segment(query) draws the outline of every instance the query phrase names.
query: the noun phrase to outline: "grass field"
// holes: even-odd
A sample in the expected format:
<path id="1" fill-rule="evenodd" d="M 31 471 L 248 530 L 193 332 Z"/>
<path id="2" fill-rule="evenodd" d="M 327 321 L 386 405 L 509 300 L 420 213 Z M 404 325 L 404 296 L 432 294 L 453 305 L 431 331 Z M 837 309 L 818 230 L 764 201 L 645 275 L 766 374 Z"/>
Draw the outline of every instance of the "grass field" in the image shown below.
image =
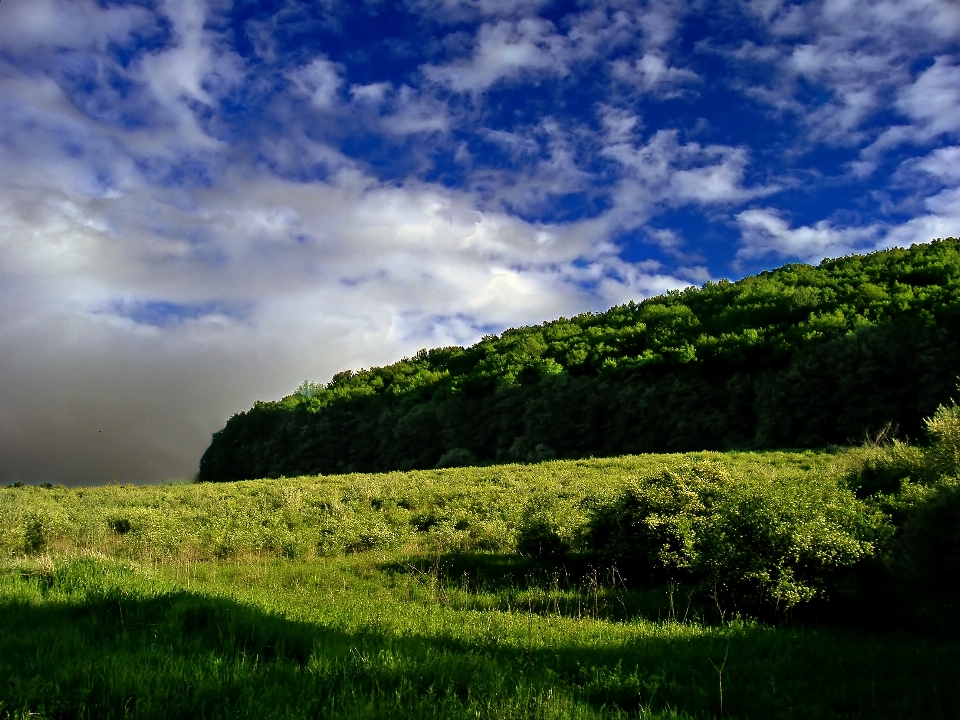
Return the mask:
<path id="1" fill-rule="evenodd" d="M 857 627 L 787 617 L 774 625 L 719 611 L 680 587 L 646 586 L 581 552 L 535 557 L 517 552 L 518 532 L 530 516 L 547 516 L 574 548 L 593 505 L 652 472 L 707 460 L 770 483 L 839 482 L 856 461 L 855 451 L 636 457 L 422 472 L 270 480 L 218 485 L 122 486 L 76 489 L 11 488 L 0 491 L 0 717 L 444 717 L 950 718 L 960 716 L 960 644 L 948 634 L 911 632 L 881 623 Z"/>

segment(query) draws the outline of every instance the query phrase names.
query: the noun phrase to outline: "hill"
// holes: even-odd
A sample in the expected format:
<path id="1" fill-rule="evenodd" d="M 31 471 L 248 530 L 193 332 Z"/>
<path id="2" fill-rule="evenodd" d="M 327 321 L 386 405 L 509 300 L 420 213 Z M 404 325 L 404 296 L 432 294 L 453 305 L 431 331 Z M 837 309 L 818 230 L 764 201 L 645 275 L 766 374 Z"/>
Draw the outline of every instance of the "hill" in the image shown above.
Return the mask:
<path id="1" fill-rule="evenodd" d="M 379 471 L 650 452 L 805 447 L 846 444 L 890 427 L 898 436 L 919 437 L 924 419 L 950 398 L 960 371 L 960 241 L 954 238 L 904 248 L 826 260 L 818 266 L 791 264 L 734 282 L 724 280 L 593 313 L 505 331 L 471 346 L 423 350 L 390 366 L 337 374 L 328 384 L 305 383 L 293 394 L 276 402 L 260 402 L 230 419 L 201 458 L 199 479 L 213 481 L 353 471 Z"/>

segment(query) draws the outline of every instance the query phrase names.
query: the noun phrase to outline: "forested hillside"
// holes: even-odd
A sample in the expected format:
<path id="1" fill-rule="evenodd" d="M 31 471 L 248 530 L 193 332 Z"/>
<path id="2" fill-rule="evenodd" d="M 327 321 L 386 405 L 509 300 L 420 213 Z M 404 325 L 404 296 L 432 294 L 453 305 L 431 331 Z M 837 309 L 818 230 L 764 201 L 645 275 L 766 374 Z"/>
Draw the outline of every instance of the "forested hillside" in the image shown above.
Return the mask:
<path id="1" fill-rule="evenodd" d="M 911 247 L 823 261 L 819 266 L 792 264 L 735 282 L 722 281 L 616 307 L 487 336 L 474 346 L 426 350 L 387 367 L 340 373 L 325 385 L 305 382 L 294 394 L 275 402 L 258 402 L 251 409 L 233 416 L 213 440 L 200 462 L 200 479 L 216 481 L 272 476 L 420 468 L 479 463 L 706 449 L 808 447 L 856 442 L 888 425 L 899 435 L 919 438 L 923 421 L 954 393 L 960 371 L 960 240 L 953 238 Z"/>

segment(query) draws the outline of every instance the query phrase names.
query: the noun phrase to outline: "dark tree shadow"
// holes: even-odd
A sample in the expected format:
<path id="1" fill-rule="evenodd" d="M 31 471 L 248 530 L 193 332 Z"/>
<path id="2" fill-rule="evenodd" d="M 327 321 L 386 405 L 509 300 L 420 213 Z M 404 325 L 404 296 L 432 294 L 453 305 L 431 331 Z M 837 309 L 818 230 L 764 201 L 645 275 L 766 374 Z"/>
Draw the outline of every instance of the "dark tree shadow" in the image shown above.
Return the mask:
<path id="1" fill-rule="evenodd" d="M 857 631 L 818 632 L 786 631 L 750 624 L 718 628 L 662 625 L 647 632 L 611 634 L 609 624 L 595 622 L 562 636 L 568 640 L 540 642 L 541 633 L 557 634 L 551 619 L 532 613 L 498 615 L 513 624 L 511 632 L 463 633 L 456 628 L 420 632 L 390 630 L 388 623 L 351 631 L 314 622 L 297 621 L 228 599 L 181 591 L 146 596 L 121 589 L 107 590 L 73 601 L 41 602 L 7 599 L 0 603 L 0 717 L 25 717 L 29 713 L 52 718 L 97 717 L 542 717 L 547 703 L 563 701 L 599 716 L 650 711 L 672 717 L 720 717 L 720 679 L 723 682 L 723 718 L 833 717 L 956 717 L 960 711 L 960 694 L 954 681 L 960 668 L 960 646 L 902 636 L 878 636 Z M 528 564 L 495 559 L 461 558 L 451 571 L 464 567 L 499 578 L 506 567 L 520 579 L 530 576 Z"/>
<path id="2" fill-rule="evenodd" d="M 544 616 L 585 617 L 621 622 L 640 618 L 653 621 L 694 620 L 716 623 L 723 620 L 703 597 L 677 586 L 636 582 L 634 578 L 625 577 L 617 567 L 605 563 L 595 555 L 574 553 L 543 557 L 487 553 L 446 553 L 438 555 L 414 557 L 402 562 L 392 561 L 378 566 L 384 573 L 409 576 L 426 587 L 458 592 L 455 596 L 447 595 L 447 601 L 459 607 L 490 608 L 518 610 Z"/>

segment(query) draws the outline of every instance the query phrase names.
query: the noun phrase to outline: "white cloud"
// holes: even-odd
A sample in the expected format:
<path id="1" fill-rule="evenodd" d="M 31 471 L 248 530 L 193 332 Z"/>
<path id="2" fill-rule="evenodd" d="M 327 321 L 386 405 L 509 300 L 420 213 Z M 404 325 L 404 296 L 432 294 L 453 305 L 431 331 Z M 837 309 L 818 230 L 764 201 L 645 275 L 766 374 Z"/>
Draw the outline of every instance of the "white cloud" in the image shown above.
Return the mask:
<path id="1" fill-rule="evenodd" d="M 647 47 L 661 49 L 673 41 L 676 36 L 682 16 L 690 12 L 690 7 L 682 4 L 654 0 L 645 4 L 645 6 L 636 10 L 638 22 L 643 31 Z M 631 3 L 623 3 L 623 7 L 630 7 Z"/>
<path id="2" fill-rule="evenodd" d="M 201 128 L 189 103 L 212 103 L 211 87 L 220 91 L 239 80 L 242 74 L 235 57 L 215 52 L 203 27 L 204 7 L 196 2 L 168 3 L 162 8 L 172 14 L 172 42 L 167 48 L 136 56 L 128 66 L 121 65 L 106 49 L 135 47 L 139 33 L 150 35 L 158 18 L 140 8 L 98 8 L 87 2 L 65 3 L 41 0 L 35 4 L 13 4 L 0 31 L 11 36 L 3 41 L 8 54 L 0 60 L 1 101 L 6 107 L 7 121 L 1 131 L 16 144 L 29 137 L 20 149 L 49 154 L 73 142 L 91 152 L 92 159 L 102 154 L 108 139 L 122 142 L 142 155 L 169 160 L 185 151 L 206 152 L 220 145 Z M 130 118 L 138 118 L 137 129 L 127 129 Z M 44 142 L 38 136 L 47 131 L 52 137 Z M 26 31 L 22 34 L 15 22 L 22 22 Z M 118 82 L 126 86 L 122 94 L 115 86 Z M 29 29 L 33 27 L 38 35 L 35 39 Z"/>
<path id="3" fill-rule="evenodd" d="M 699 78 L 695 72 L 682 68 L 670 67 L 661 55 L 648 53 L 632 62 L 621 60 L 614 61 L 612 73 L 615 78 L 624 82 L 635 85 L 644 92 L 654 92 L 658 91 L 669 96 L 677 94 L 676 86 L 697 82 Z"/>
<path id="4" fill-rule="evenodd" d="M 931 79 L 915 98 L 904 97 L 899 90 L 911 84 L 910 67 L 912 61 L 936 53 L 955 55 L 960 32 L 960 5 L 946 0 L 884 0 L 868 3 L 828 0 L 797 5 L 778 2 L 743 2 L 742 7 L 758 16 L 772 35 L 773 43 L 760 46 L 747 42 L 729 56 L 776 69 L 769 83 L 745 86 L 743 91 L 783 112 L 797 113 L 808 127 L 808 141 L 853 146 L 873 142 L 879 133 L 871 123 L 879 113 L 895 109 L 893 102 L 909 114 L 918 109 L 928 117 L 933 111 L 922 110 L 944 104 L 952 107 L 950 78 L 943 76 L 941 82 Z M 898 129 L 884 141 L 887 145 L 900 143 L 907 134 Z M 815 91 L 813 103 L 803 95 Z M 932 125 L 927 118 L 919 119 L 924 127 Z M 873 168 L 865 165 L 859 172 L 868 172 Z M 806 42 L 796 44 L 801 36 Z"/>
<path id="5" fill-rule="evenodd" d="M 302 94 L 309 97 L 312 105 L 321 110 L 333 110 L 340 102 L 339 93 L 345 82 L 342 76 L 343 66 L 324 57 L 320 56 L 315 58 L 307 65 L 298 69 L 291 74 L 291 78 Z M 365 94 L 362 89 L 360 93 L 361 97 L 368 96 L 372 92 L 369 85 Z"/>
<path id="6" fill-rule="evenodd" d="M 889 230 L 884 245 L 908 246 L 915 243 L 923 243 L 935 238 L 960 237 L 960 186 L 953 185 L 924 200 L 924 206 L 927 212 Z"/>
<path id="7" fill-rule="evenodd" d="M 520 159 L 526 157 L 534 157 L 540 154 L 541 146 L 537 139 L 531 134 L 524 134 L 500 130 L 493 130 L 484 128 L 479 132 L 484 138 L 504 149 L 515 159 Z"/>
<path id="8" fill-rule="evenodd" d="M 694 168 L 677 170 L 669 180 L 669 186 L 675 199 L 702 204 L 738 202 L 760 195 L 771 193 L 779 188 L 772 187 L 748 188 L 744 186 L 744 178 L 747 161 L 747 152 L 741 148 L 711 147 L 703 148 L 705 157 L 716 161 L 711 164 Z"/>
<path id="9" fill-rule="evenodd" d="M 929 155 L 911 164 L 913 168 L 947 183 L 955 183 L 960 186 L 960 145 L 939 148 Z"/>
<path id="10" fill-rule="evenodd" d="M 772 254 L 782 257 L 798 258 L 808 262 L 816 262 L 825 257 L 838 256 L 873 248 L 882 231 L 876 225 L 863 228 L 840 228 L 825 220 L 821 220 L 813 225 L 793 228 L 773 208 L 747 210 L 735 216 L 742 235 L 742 246 L 736 255 L 740 259 L 756 259 Z"/>
<path id="11" fill-rule="evenodd" d="M 960 7 L 948 0 L 881 0 L 866 4 L 858 3 L 847 0 L 825 0 L 822 5 L 822 16 L 819 21 L 842 32 L 863 38 L 868 36 L 877 37 L 885 30 L 900 28 L 900 37 L 891 37 L 895 41 L 903 39 L 909 41 L 918 39 L 916 34 L 921 32 L 939 40 L 951 40 L 960 37 Z M 858 25 L 849 26 L 852 21 L 859 21 Z"/>
<path id="12" fill-rule="evenodd" d="M 706 205 L 739 202 L 769 194 L 780 188 L 774 185 L 748 187 L 744 182 L 748 160 L 747 152 L 742 148 L 718 145 L 703 146 L 697 143 L 679 144 L 677 131 L 659 130 L 643 145 L 620 141 L 607 144 L 600 153 L 619 164 L 625 173 L 613 192 L 615 207 L 611 214 L 627 227 L 636 227 L 646 222 L 658 206 Z"/>
<path id="13" fill-rule="evenodd" d="M 643 127 L 642 119 L 630 110 L 601 103 L 598 108 L 598 116 L 604 129 L 605 139 L 608 144 L 628 144 L 633 142 L 636 133 Z"/>
<path id="14" fill-rule="evenodd" d="M 696 282 L 704 282 L 712 277 L 706 267 L 693 264 L 705 262 L 705 258 L 694 250 L 689 250 L 686 242 L 682 236 L 673 230 L 666 228 L 646 227 L 643 232 L 648 240 L 656 245 L 666 254 L 673 257 L 679 262 L 685 264 L 687 268 L 678 268 L 677 274 Z"/>
<path id="15" fill-rule="evenodd" d="M 387 133 L 397 135 L 406 135 L 420 133 L 446 132 L 450 129 L 452 118 L 446 104 L 430 95 L 404 85 L 399 88 L 389 106 L 389 111 L 380 120 L 382 126 Z"/>
<path id="16" fill-rule="evenodd" d="M 568 71 L 567 66 L 569 53 L 564 38 L 556 32 L 551 22 L 538 18 L 524 18 L 516 22 L 503 20 L 490 24 L 483 24 L 478 33 L 472 55 L 468 58 L 457 60 L 442 66 L 427 65 L 422 68 L 426 77 L 447 87 L 456 92 L 469 93 L 482 93 L 501 80 L 515 79 L 527 73 L 555 75 L 565 75 Z"/>
<path id="17" fill-rule="evenodd" d="M 565 32 L 561 32 L 550 22 L 535 14 L 537 3 L 511 2 L 497 4 L 498 13 L 481 12 L 475 16 L 485 18 L 474 37 L 471 54 L 442 65 L 426 65 L 421 68 L 426 78 L 456 92 L 478 95 L 501 81 L 536 81 L 548 77 L 567 77 L 577 64 L 608 56 L 617 49 L 630 46 L 641 51 L 634 63 L 622 60 L 610 65 L 617 77 L 647 90 L 693 82 L 698 78 L 691 70 L 670 66 L 667 46 L 674 40 L 680 20 L 688 9 L 664 2 L 629 3 L 614 1 L 592 3 L 582 12 L 571 14 L 564 19 Z M 478 12 L 484 2 L 443 2 L 444 6 L 462 8 L 468 6 Z"/>
<path id="18" fill-rule="evenodd" d="M 208 39 L 204 37 L 205 7 L 200 3 L 189 0 L 165 0 L 163 7 L 175 29 L 176 43 L 174 47 L 147 56 L 143 61 L 143 71 L 156 96 L 171 102 L 183 97 L 200 101 L 209 104 L 212 100 L 203 87 L 203 81 L 213 64 L 213 52 Z"/>
<path id="19" fill-rule="evenodd" d="M 772 255 L 784 258 L 796 258 L 813 264 L 824 258 L 871 251 L 897 246 L 902 247 L 928 242 L 935 238 L 957 237 L 960 226 L 960 187 L 954 186 L 943 190 L 923 201 L 926 212 L 900 224 L 877 222 L 862 226 L 842 226 L 827 220 L 821 220 L 811 225 L 792 228 L 777 210 L 768 208 L 743 211 L 735 216 L 741 232 L 741 247 L 736 254 L 739 260 L 756 259 Z"/>
<path id="20" fill-rule="evenodd" d="M 146 10 L 137 6 L 103 7 L 91 0 L 32 0 L 28 2 L 13 2 L 3 8 L 3 21 L 0 25 L 0 45 L 9 52 L 36 56 L 46 49 L 101 50 L 110 42 L 125 46 L 135 30 L 146 28 L 155 18 Z"/>
<path id="21" fill-rule="evenodd" d="M 409 5 L 434 20 L 449 23 L 461 23 L 479 19 L 528 17 L 535 14 L 549 2 L 549 0 L 409 0 Z"/>
<path id="22" fill-rule="evenodd" d="M 741 246 L 737 253 L 738 260 L 757 259 L 770 255 L 816 262 L 822 258 L 927 242 L 934 238 L 957 237 L 960 231 L 960 147 L 948 146 L 935 149 L 926 156 L 904 161 L 897 173 L 898 184 L 920 194 L 924 189 L 933 193 L 916 199 L 917 212 L 907 221 L 893 222 L 881 219 L 864 225 L 852 226 L 824 219 L 809 225 L 792 227 L 782 212 L 774 208 L 755 208 L 738 213 L 735 218 L 741 232 Z"/>
<path id="23" fill-rule="evenodd" d="M 369 103 L 378 104 L 382 102 L 387 94 L 392 88 L 391 84 L 386 82 L 378 82 L 361 85 L 353 85 L 350 89 L 350 95 L 356 101 L 363 103 Z"/>
<path id="24" fill-rule="evenodd" d="M 484 137 L 509 153 L 515 165 L 508 170 L 478 170 L 471 175 L 470 186 L 485 199 L 485 206 L 521 213 L 538 215 L 548 211 L 556 197 L 590 190 L 596 179 L 594 174 L 582 168 L 579 156 L 583 143 L 577 130 L 570 131 L 548 116 L 534 127 L 512 133 L 501 131 L 483 131 Z"/>
<path id="25" fill-rule="evenodd" d="M 941 56 L 912 83 L 900 92 L 896 105 L 901 111 L 917 123 L 916 133 L 922 139 L 930 139 L 940 134 L 960 132 L 960 65 L 952 64 L 947 57 Z"/>
<path id="26" fill-rule="evenodd" d="M 689 3 L 677 3 L 661 0 L 597 0 L 584 4 L 585 9 L 569 19 L 569 38 L 581 57 L 604 56 L 614 50 L 627 46 L 639 46 L 645 51 L 663 55 L 676 38 L 681 21 L 692 9 Z"/>
<path id="27" fill-rule="evenodd" d="M 215 86 L 222 92 L 242 81 L 244 74 L 239 58 L 231 53 L 217 51 L 213 37 L 204 27 L 207 6 L 200 0 L 164 0 L 161 7 L 173 26 L 174 44 L 142 57 L 134 71 L 138 79 L 146 83 L 154 99 L 175 122 L 177 142 L 199 149 L 215 149 L 219 143 L 202 128 L 194 111 L 190 106 L 191 101 L 212 105 L 215 101 L 210 89 Z"/>
<path id="28" fill-rule="evenodd" d="M 422 133 L 444 133 L 449 130 L 453 121 L 448 105 L 434 96 L 405 84 L 396 88 L 388 81 L 349 86 L 346 91 L 342 65 L 321 56 L 288 75 L 300 94 L 309 98 L 312 106 L 326 115 L 320 122 L 348 123 L 387 135 L 400 136 Z M 306 140 L 298 138 L 297 142 L 311 144 Z"/>
<path id="29" fill-rule="evenodd" d="M 907 143 L 922 144 L 930 142 L 939 136 L 960 133 L 960 65 L 952 65 L 943 57 L 938 57 L 934 64 L 920 74 L 914 82 L 904 85 L 900 90 L 895 104 L 897 109 L 913 122 L 906 124 L 899 124 L 889 127 L 872 143 L 861 150 L 859 159 L 852 164 L 855 173 L 861 177 L 868 175 L 874 171 L 885 153 L 898 146 Z"/>

